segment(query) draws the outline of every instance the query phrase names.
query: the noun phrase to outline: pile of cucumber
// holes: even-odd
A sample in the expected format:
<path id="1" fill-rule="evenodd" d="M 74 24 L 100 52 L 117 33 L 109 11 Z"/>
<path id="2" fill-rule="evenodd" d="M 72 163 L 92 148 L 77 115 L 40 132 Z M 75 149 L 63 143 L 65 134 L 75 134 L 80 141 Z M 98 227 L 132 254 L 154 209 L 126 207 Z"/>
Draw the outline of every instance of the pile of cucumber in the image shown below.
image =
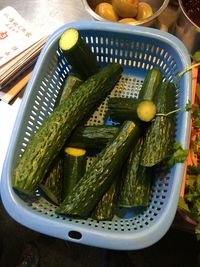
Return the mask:
<path id="1" fill-rule="evenodd" d="M 15 170 L 13 184 L 14 189 L 18 194 L 23 193 L 33 196 L 38 188 L 48 200 L 52 202 L 57 206 L 55 212 L 59 214 L 74 216 L 85 218 L 90 217 L 99 220 L 109 220 L 113 218 L 115 207 L 122 207 L 130 208 L 139 207 L 147 207 L 150 201 L 152 180 L 151 174 L 155 167 L 164 162 L 171 152 L 174 142 L 174 130 L 175 124 L 174 115 L 168 116 L 162 116 L 175 108 L 175 97 L 176 91 L 174 85 L 169 82 L 163 82 L 163 74 L 157 67 L 148 71 L 137 99 L 109 97 L 107 115 L 116 123 L 112 126 L 102 125 L 86 126 L 85 121 L 97 107 L 111 92 L 120 78 L 123 70 L 121 65 L 117 63 L 109 63 L 104 67 L 100 67 L 91 51 L 84 42 L 76 29 L 68 29 L 62 35 L 59 42 L 60 49 L 64 54 L 73 71 L 67 77 L 55 108 L 39 129 L 32 137 Z M 95 158 L 91 164 L 87 166 L 88 156 L 92 153 Z M 79 62 L 84 62 L 83 66 Z"/>

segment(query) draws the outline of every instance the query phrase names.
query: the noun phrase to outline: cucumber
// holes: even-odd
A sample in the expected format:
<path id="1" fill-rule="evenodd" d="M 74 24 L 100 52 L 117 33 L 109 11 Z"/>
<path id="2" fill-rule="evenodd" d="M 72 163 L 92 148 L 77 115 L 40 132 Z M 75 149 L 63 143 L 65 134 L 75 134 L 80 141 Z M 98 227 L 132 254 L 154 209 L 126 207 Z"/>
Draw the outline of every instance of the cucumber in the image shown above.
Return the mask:
<path id="1" fill-rule="evenodd" d="M 61 156 L 59 155 L 54 161 L 52 164 L 52 166 L 47 174 L 47 176 L 41 185 L 39 186 L 42 193 L 47 199 L 57 205 L 58 205 L 61 203 L 62 199 L 62 195 L 63 179 L 63 160 Z"/>
<path id="2" fill-rule="evenodd" d="M 135 203 L 135 193 L 137 186 L 138 182 L 137 175 L 140 163 L 143 141 L 143 137 L 141 137 L 138 141 L 134 148 L 132 150 L 129 156 L 122 169 L 122 179 L 119 192 L 118 205 L 120 207 L 125 207 L 127 208 L 134 207 Z"/>
<path id="3" fill-rule="evenodd" d="M 62 34 L 59 41 L 59 46 L 69 64 L 72 66 L 72 71 L 82 79 L 85 80 L 92 75 L 96 73 L 100 70 L 100 67 L 94 55 L 91 50 L 81 37 L 77 29 L 73 28 L 69 28 L 64 32 Z"/>
<path id="4" fill-rule="evenodd" d="M 61 214 L 72 215 L 82 217 L 88 217 L 91 213 L 94 208 L 111 185 L 121 168 L 123 163 L 126 159 L 130 152 L 130 148 L 133 147 L 139 137 L 140 133 L 140 129 L 134 122 L 130 121 L 125 121 L 122 125 L 119 131 L 112 141 L 98 154 L 96 159 L 91 165 L 88 169 L 85 174 L 81 179 L 76 185 L 72 191 L 60 205 L 55 212 Z"/>
<path id="5" fill-rule="evenodd" d="M 143 100 L 148 100 L 152 101 L 154 98 L 155 94 L 157 90 L 160 86 L 162 83 L 163 77 L 163 73 L 157 68 L 152 68 L 152 69 L 148 71 L 143 83 L 141 89 L 139 93 L 138 99 Z"/>
<path id="6" fill-rule="evenodd" d="M 63 181 L 62 196 L 62 200 L 71 192 L 75 185 L 81 178 L 84 174 L 86 170 L 86 164 L 87 160 L 86 155 L 86 151 L 85 149 L 70 147 L 66 147 L 64 150 L 63 169 L 64 167 L 63 174 Z"/>
<path id="7" fill-rule="evenodd" d="M 114 215 L 114 211 L 117 204 L 118 183 L 118 179 L 117 178 L 111 185 L 107 192 L 105 193 L 92 212 L 91 217 L 96 220 L 100 221 L 105 220 L 110 220 L 112 219 Z"/>
<path id="8" fill-rule="evenodd" d="M 70 74 L 66 77 L 66 78 L 61 89 L 61 93 L 57 100 L 57 103 L 60 104 L 66 101 L 66 100 L 70 95 L 77 87 L 83 83 L 83 81 L 79 78 L 74 75 Z"/>
<path id="9" fill-rule="evenodd" d="M 111 97 L 108 101 L 108 113 L 112 121 L 117 122 L 121 122 L 127 120 L 131 120 L 137 123 L 138 122 L 142 121 L 143 122 L 148 122 L 152 120 L 155 116 L 156 112 L 156 107 L 154 103 L 152 101 L 148 100 L 140 100 L 131 98 Z"/>
<path id="10" fill-rule="evenodd" d="M 148 71 L 143 83 L 141 89 L 139 93 L 138 99 L 126 98 L 110 98 L 108 102 L 108 114 L 112 120 L 117 122 L 121 122 L 125 120 L 132 120 L 136 122 L 141 121 L 150 122 L 154 117 L 156 112 L 156 108 L 154 104 L 154 98 L 155 94 L 161 85 L 162 84 L 163 76 L 162 72 L 157 68 L 153 68 Z"/>
<path id="11" fill-rule="evenodd" d="M 52 162 L 61 150 L 65 143 L 72 133 L 75 128 L 84 118 L 87 115 L 109 94 L 119 79 L 122 72 L 122 68 L 120 64 L 116 63 L 110 63 L 99 72 L 89 78 L 82 84 L 67 98 L 65 102 L 57 106 L 51 114 L 46 119 L 42 125 L 32 137 L 26 148 L 26 149 L 19 161 L 14 173 L 13 188 L 28 194 L 34 194 L 37 187 L 43 180 Z"/>
<path id="12" fill-rule="evenodd" d="M 80 126 L 76 128 L 72 135 L 67 141 L 67 145 L 69 146 L 81 148 L 85 148 L 88 150 L 93 150 L 98 151 L 105 147 L 109 141 L 113 138 L 116 133 L 118 132 L 119 128 L 118 126 L 99 125 L 96 125 L 92 126 Z"/>
<path id="13" fill-rule="evenodd" d="M 151 167 L 161 162 L 167 158 L 171 153 L 175 139 L 175 120 L 173 114 L 169 116 L 156 116 L 149 126 L 146 131 L 141 160 L 141 165 L 147 167 Z M 165 114 L 175 109 L 175 96 L 176 92 L 174 84 L 170 82 L 163 82 L 162 86 L 155 96 L 155 101 L 157 108 L 157 112 L 160 113 Z"/>
<path id="14" fill-rule="evenodd" d="M 129 157 L 126 163 L 124 164 L 122 174 L 122 180 L 119 192 L 118 205 L 120 207 L 131 208 L 140 206 L 141 207 L 145 207 L 149 204 L 151 189 L 151 175 L 150 169 L 142 166 L 140 164 L 142 150 L 144 139 L 143 141 L 143 137 L 141 137 L 134 148 L 131 152 Z"/>
<path id="15" fill-rule="evenodd" d="M 134 190 L 135 194 L 134 193 L 134 198 L 132 203 L 133 207 L 140 207 L 145 208 L 149 205 L 151 196 L 152 182 L 152 168 L 150 168 L 139 165 L 138 169 L 137 174 L 136 182 L 134 186 L 135 186 L 133 190 Z"/>

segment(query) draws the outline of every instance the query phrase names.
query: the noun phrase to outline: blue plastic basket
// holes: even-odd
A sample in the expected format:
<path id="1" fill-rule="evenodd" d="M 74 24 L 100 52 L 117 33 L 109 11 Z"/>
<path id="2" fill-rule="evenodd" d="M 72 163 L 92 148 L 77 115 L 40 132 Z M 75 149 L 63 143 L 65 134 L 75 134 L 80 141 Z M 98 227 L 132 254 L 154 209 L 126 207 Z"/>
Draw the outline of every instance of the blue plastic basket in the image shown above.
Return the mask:
<path id="1" fill-rule="evenodd" d="M 167 232 L 170 227 L 175 215 L 181 187 L 185 163 L 177 163 L 167 175 L 155 174 L 151 197 L 149 206 L 145 211 L 132 209 L 128 210 L 122 209 L 120 217 L 116 217 L 111 221 L 96 221 L 89 218 L 85 220 L 72 218 L 55 214 L 55 206 L 42 197 L 33 203 L 28 199 L 22 199 L 13 191 L 12 186 L 13 173 L 19 158 L 25 149 L 31 136 L 41 125 L 43 121 L 52 111 L 64 80 L 70 69 L 58 47 L 58 41 L 63 31 L 71 27 L 77 28 L 83 38 L 91 48 L 102 66 L 110 62 L 119 62 L 123 67 L 122 78 L 111 93 L 113 95 L 128 97 L 137 97 L 145 76 L 152 67 L 160 67 L 166 79 L 174 80 L 178 72 L 189 66 L 191 62 L 187 51 L 182 42 L 172 35 L 158 30 L 144 27 L 103 22 L 91 21 L 83 21 L 67 24 L 60 28 L 50 37 L 42 51 L 35 66 L 32 76 L 28 84 L 17 116 L 3 168 L 1 186 L 1 194 L 3 203 L 8 213 L 19 223 L 38 232 L 58 238 L 97 247 L 122 250 L 134 250 L 147 247 L 157 242 Z M 177 114 L 176 140 L 180 142 L 184 148 L 188 148 L 190 120 L 190 113 L 182 111 Z M 184 107 L 191 98 L 191 74 L 187 73 L 181 79 L 177 89 L 177 107 Z M 106 107 L 106 99 L 95 112 L 87 124 L 103 124 Z"/>

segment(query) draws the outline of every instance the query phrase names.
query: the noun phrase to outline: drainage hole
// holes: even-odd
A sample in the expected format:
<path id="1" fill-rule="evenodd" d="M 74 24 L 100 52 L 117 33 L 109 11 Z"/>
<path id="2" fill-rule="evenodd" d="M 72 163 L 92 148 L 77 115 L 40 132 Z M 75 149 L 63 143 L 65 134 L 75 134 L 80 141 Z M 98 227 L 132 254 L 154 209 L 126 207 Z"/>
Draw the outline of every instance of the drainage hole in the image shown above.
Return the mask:
<path id="1" fill-rule="evenodd" d="M 78 240 L 82 238 L 82 234 L 80 232 L 76 231 L 69 231 L 68 235 L 70 238 L 77 239 Z"/>

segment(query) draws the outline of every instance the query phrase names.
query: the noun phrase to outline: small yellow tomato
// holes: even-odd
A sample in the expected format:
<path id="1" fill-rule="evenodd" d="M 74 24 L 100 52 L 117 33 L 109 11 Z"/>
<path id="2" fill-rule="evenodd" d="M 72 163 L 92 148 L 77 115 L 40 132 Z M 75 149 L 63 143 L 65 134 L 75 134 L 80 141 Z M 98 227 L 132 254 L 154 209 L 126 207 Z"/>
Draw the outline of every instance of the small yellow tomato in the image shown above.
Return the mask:
<path id="1" fill-rule="evenodd" d="M 105 19 L 110 21 L 117 22 L 118 20 L 118 16 L 114 10 L 112 5 L 108 3 L 104 2 L 103 2 L 99 4 L 98 4 L 95 9 L 95 12 L 100 16 Z"/>
<path id="2" fill-rule="evenodd" d="M 137 22 L 134 18 L 125 18 L 121 19 L 117 22 L 122 23 L 129 24 L 133 24 Z"/>
<path id="3" fill-rule="evenodd" d="M 151 16 L 152 16 L 153 12 L 153 11 L 150 5 L 149 4 L 144 2 L 140 2 L 138 6 L 138 12 L 136 18 L 138 20 L 146 19 L 147 18 Z"/>
<path id="4" fill-rule="evenodd" d="M 138 5 L 138 0 L 112 0 L 112 4 L 115 11 L 121 18 L 131 17 L 135 17 L 137 15 Z"/>

